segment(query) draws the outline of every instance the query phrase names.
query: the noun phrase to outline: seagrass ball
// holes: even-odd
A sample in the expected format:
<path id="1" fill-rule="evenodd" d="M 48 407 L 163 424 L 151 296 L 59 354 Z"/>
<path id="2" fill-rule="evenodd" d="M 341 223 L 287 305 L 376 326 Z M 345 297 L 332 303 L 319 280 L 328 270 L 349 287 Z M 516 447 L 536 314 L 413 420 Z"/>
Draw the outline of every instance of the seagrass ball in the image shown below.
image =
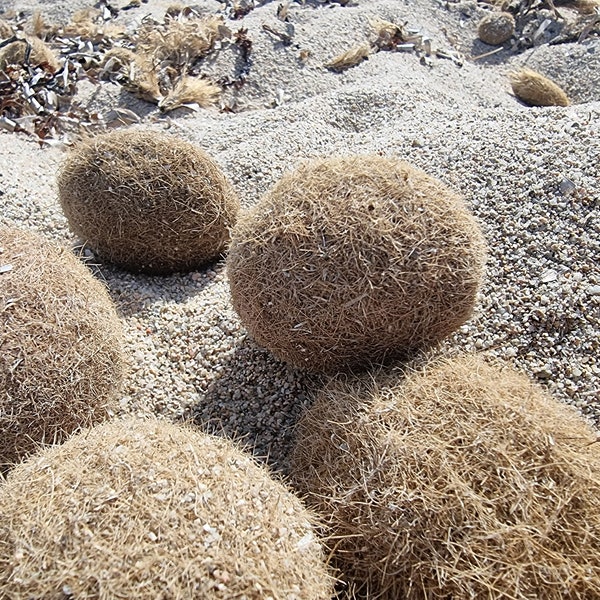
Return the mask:
<path id="1" fill-rule="evenodd" d="M 70 227 L 100 258 L 127 270 L 155 274 L 164 274 L 195 269 L 218 257 L 228 246 L 230 228 L 235 221 L 239 207 L 237 195 L 216 163 L 204 152 L 190 143 L 170 136 L 149 131 L 116 131 L 94 137 L 75 147 L 64 163 L 58 177 L 59 198 Z"/>
<path id="2" fill-rule="evenodd" d="M 434 363 L 409 373 L 387 372 L 360 379 L 338 377 L 328 385 L 300 422 L 292 458 L 291 480 L 325 521 L 327 543 L 340 576 L 359 598 L 418 600 L 458 598 L 540 598 L 558 600 L 600 597 L 600 449 L 596 432 L 573 410 L 556 401 L 518 372 L 488 365 L 475 357 L 461 357 Z"/>
<path id="3" fill-rule="evenodd" d="M 471 314 L 484 271 L 485 245 L 480 228 L 459 197 L 439 181 L 399 159 L 376 156 L 355 156 L 314 160 L 283 177 L 236 225 L 227 264 L 233 305 L 251 336 L 279 358 L 298 367 L 321 371 L 359 366 L 406 354 L 437 343 L 463 323 Z"/>
<path id="4" fill-rule="evenodd" d="M 516 97 L 523 102 L 531 106 L 543 107 L 546 106 L 568 106 L 570 103 L 568 96 L 558 84 L 539 73 L 533 70 L 527 68 L 523 68 L 518 71 L 511 73 L 509 77 L 513 91 Z"/>
<path id="5" fill-rule="evenodd" d="M 38 234 L 11 228 L 0 228 L 0 326 L 2 333 L 0 357 L 0 472 L 6 469 L 42 445 L 60 442 L 78 428 L 89 426 L 106 418 L 119 390 L 124 372 L 121 325 L 113 304 L 105 288 L 70 251 Z"/>
<path id="6" fill-rule="evenodd" d="M 511 13 L 502 11 L 496 11 L 488 14 L 481 19 L 478 28 L 478 36 L 480 40 L 489 45 L 500 45 L 509 40 L 515 31 L 515 19 Z"/>
<path id="7" fill-rule="evenodd" d="M 141 600 L 174 599 L 230 600 L 235 599 L 330 600 L 333 590 L 312 515 L 293 493 L 229 441 L 164 421 L 128 419 L 106 423 L 71 438 L 64 445 L 47 450 L 15 468 L 0 491 L 0 597 L 15 600 L 76 598 L 81 600 L 120 598 Z"/>
<path id="8" fill-rule="evenodd" d="M 60 64 L 57 58 L 52 50 L 43 41 L 36 37 L 32 36 L 26 38 L 14 41 L 0 48 L 0 70 L 5 70 L 10 65 L 23 65 L 28 64 L 34 67 L 42 66 L 52 72 L 58 71 Z"/>

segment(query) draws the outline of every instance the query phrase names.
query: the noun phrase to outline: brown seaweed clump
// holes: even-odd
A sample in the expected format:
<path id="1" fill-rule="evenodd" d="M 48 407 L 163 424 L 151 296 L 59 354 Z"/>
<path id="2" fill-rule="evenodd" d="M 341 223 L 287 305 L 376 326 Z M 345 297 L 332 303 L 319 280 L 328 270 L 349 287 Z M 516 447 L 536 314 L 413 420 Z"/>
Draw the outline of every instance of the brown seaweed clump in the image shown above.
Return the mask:
<path id="1" fill-rule="evenodd" d="M 24 65 L 28 64 L 34 67 L 40 66 L 52 72 L 58 71 L 60 64 L 57 58 L 53 52 L 43 41 L 36 37 L 31 36 L 26 38 L 14 41 L 0 48 L 0 70 L 5 70 L 10 65 Z"/>
<path id="2" fill-rule="evenodd" d="M 77 435 L 60 447 L 52 448 L 15 468 L 0 491 L 0 597 L 15 600 L 76 598 L 82 600 L 120 598 L 143 600 L 196 598 L 205 600 L 264 599 L 328 600 L 332 594 L 332 583 L 316 533 L 314 517 L 282 483 L 271 478 L 269 472 L 226 440 L 157 419 L 143 420 L 131 419 L 107 423 Z"/>
<path id="3" fill-rule="evenodd" d="M 121 326 L 113 304 L 105 288 L 72 253 L 38 235 L 15 229 L 1 228 L 0 234 L 0 326 L 2 333 L 0 341 L 0 472 L 43 445 L 60 442 L 77 429 L 89 426 L 106 418 L 119 390 L 124 372 L 124 363 L 121 347 Z"/>
<path id="4" fill-rule="evenodd" d="M 549 106 L 568 106 L 570 103 L 567 95 L 556 83 L 537 72 L 527 68 L 524 68 L 517 72 L 511 73 L 510 80 L 514 94 L 518 99 L 531 106 L 536 106 L 540 107 Z"/>
<path id="5" fill-rule="evenodd" d="M 511 370 L 490 366 L 472 355 L 438 362 L 404 376 L 399 372 L 361 379 L 338 378 L 328 385 L 300 423 L 292 459 L 292 478 L 299 490 L 326 522 L 333 561 L 356 598 L 395 600 L 543 598 L 549 600 L 600 598 L 600 447 L 593 429 L 573 410 L 557 402 L 523 376 Z"/>
<path id="6" fill-rule="evenodd" d="M 321 159 L 300 166 L 296 171 L 283 177 L 235 227 L 227 267 L 234 307 L 251 336 L 279 358 L 297 366 L 320 371 L 365 365 L 434 345 L 457 328 L 470 316 L 483 275 L 486 248 L 479 226 L 459 197 L 437 180 L 399 160 L 374 156 Z"/>
<path id="7" fill-rule="evenodd" d="M 94 137 L 74 148 L 63 165 L 58 180 L 60 201 L 71 228 L 101 258 L 130 271 L 161 274 L 194 269 L 217 257 L 227 248 L 230 228 L 235 221 L 239 207 L 237 195 L 216 163 L 204 152 L 185 141 L 150 131 L 118 131 Z"/>

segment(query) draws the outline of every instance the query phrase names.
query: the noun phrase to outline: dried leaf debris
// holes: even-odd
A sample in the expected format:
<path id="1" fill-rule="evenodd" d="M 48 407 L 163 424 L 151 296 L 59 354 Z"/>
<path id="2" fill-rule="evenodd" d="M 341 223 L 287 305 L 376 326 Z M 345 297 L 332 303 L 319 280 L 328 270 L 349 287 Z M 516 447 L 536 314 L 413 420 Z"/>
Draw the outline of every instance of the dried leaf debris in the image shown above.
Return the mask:
<path id="1" fill-rule="evenodd" d="M 44 144 L 68 143 L 86 131 L 101 130 L 136 120 L 129 109 L 114 107 L 105 114 L 98 114 L 77 104 L 74 99 L 79 81 L 110 81 L 157 107 L 163 113 L 182 107 L 194 110 L 215 106 L 226 112 L 240 110 L 235 98 L 223 99 L 222 92 L 228 89 L 238 90 L 244 86 L 252 65 L 253 44 L 246 28 L 231 29 L 232 20 L 242 18 L 257 7 L 266 4 L 266 0 L 224 0 L 218 13 L 209 15 L 200 7 L 175 3 L 167 8 L 164 19 L 144 18 L 137 30 L 126 30 L 115 18 L 120 11 L 135 9 L 148 0 L 134 0 L 118 9 L 106 0 L 100 0 L 95 6 L 74 12 L 68 24 L 61 26 L 46 22 L 38 11 L 27 21 L 16 13 L 8 20 L 0 19 L 0 129 L 25 132 Z M 490 11 L 508 11 L 515 17 L 516 31 L 510 50 L 516 52 L 544 43 L 581 42 L 586 39 L 600 36 L 600 0 L 478 0 L 478 4 Z M 466 57 L 454 48 L 434 48 L 432 39 L 421 28 L 376 17 L 370 20 L 370 32 L 364 40 L 349 46 L 323 65 L 330 70 L 340 72 L 359 64 L 380 51 L 416 53 L 423 65 L 431 66 L 434 58 L 448 59 L 461 67 Z M 294 9 L 288 0 L 281 0 L 273 9 L 274 23 L 263 23 L 263 31 L 279 45 L 295 47 L 300 68 L 306 64 L 313 51 L 295 43 Z M 204 65 L 226 47 L 233 48 L 236 55 L 235 72 L 212 81 L 206 78 Z M 314 5 L 334 3 L 344 6 L 350 2 L 338 0 L 315 0 Z"/>
<path id="2" fill-rule="evenodd" d="M 252 45 L 244 29 L 232 33 L 221 16 L 203 16 L 192 7 L 170 6 L 162 23 L 146 17 L 137 31 L 128 31 L 113 21 L 118 11 L 104 1 L 92 8 L 76 11 L 66 25 L 60 27 L 46 22 L 38 12 L 29 20 L 0 21 L 0 128 L 12 132 L 24 132 L 34 137 L 42 144 L 64 144 L 87 131 L 104 129 L 136 121 L 136 115 L 127 109 L 116 108 L 103 115 L 87 111 L 73 101 L 78 81 L 86 79 L 94 83 L 104 80 L 116 83 L 143 100 L 156 104 L 163 113 L 182 106 L 195 110 L 219 104 L 221 86 L 202 77 L 201 61 L 224 44 L 237 44 L 244 61 L 248 64 Z M 243 85 L 247 73 L 243 72 L 238 79 L 219 82 L 222 86 Z"/>

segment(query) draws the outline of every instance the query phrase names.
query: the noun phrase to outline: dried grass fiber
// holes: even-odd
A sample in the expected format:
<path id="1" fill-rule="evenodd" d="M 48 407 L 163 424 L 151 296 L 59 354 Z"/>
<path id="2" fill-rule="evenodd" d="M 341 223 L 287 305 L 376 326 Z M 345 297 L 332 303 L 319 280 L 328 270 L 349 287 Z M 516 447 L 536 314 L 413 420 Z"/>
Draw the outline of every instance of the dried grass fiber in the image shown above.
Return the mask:
<path id="1" fill-rule="evenodd" d="M 435 344 L 462 324 L 471 313 L 483 275 L 485 246 L 478 224 L 465 207 L 461 199 L 435 179 L 401 161 L 377 156 L 357 156 L 313 161 L 284 176 L 236 226 L 227 263 L 233 305 L 251 336 L 281 359 L 300 367 L 321 371 L 367 364 Z"/>
<path id="2" fill-rule="evenodd" d="M 330 69 L 337 71 L 342 71 L 357 65 L 361 63 L 364 60 L 368 58 L 372 51 L 369 43 L 364 43 L 355 46 L 343 53 L 335 57 L 324 66 Z"/>
<path id="3" fill-rule="evenodd" d="M 566 93 L 554 82 L 537 72 L 527 68 L 523 68 L 517 72 L 510 73 L 510 80 L 515 96 L 525 103 L 534 106 L 542 107 L 545 106 L 568 106 L 570 102 Z"/>
<path id="4" fill-rule="evenodd" d="M 75 147 L 64 162 L 58 180 L 60 202 L 72 230 L 103 259 L 131 271 L 161 274 L 194 269 L 215 258 L 226 249 L 229 239 L 229 229 L 235 221 L 239 207 L 237 195 L 215 162 L 201 150 L 183 140 L 153 132 L 131 131 L 119 131 L 97 136 Z"/>
<path id="5" fill-rule="evenodd" d="M 205 79 L 194 77 L 183 76 L 163 100 L 158 104 L 162 111 L 168 111 L 189 104 L 196 104 L 204 108 L 208 108 L 217 104 L 221 92 L 221 88 Z"/>
<path id="6" fill-rule="evenodd" d="M 515 31 L 515 20 L 512 14 L 504 11 L 495 11 L 483 17 L 478 26 L 478 37 L 485 43 L 491 45 L 500 45 L 509 40 Z"/>
<path id="7" fill-rule="evenodd" d="M 71 18 L 71 21 L 64 27 L 64 33 L 69 36 L 80 37 L 85 40 L 97 40 L 104 37 L 115 37 L 125 33 L 124 28 L 104 21 L 101 11 L 95 8 L 90 7 L 75 11 Z"/>
<path id="8" fill-rule="evenodd" d="M 106 417 L 123 380 L 124 364 L 121 348 L 121 326 L 114 307 L 104 287 L 71 252 L 35 234 L 14 229 L 2 228 L 0 232 L 0 263 L 8 270 L 0 273 L 0 470 L 4 470 L 43 444 L 60 442 L 78 428 L 90 426 Z"/>
<path id="9" fill-rule="evenodd" d="M 113 47 L 104 55 L 102 63 L 103 72 L 118 73 L 125 88 L 137 96 L 147 101 L 156 103 L 163 98 L 159 84 L 157 72 L 149 57 L 137 54 L 127 48 L 119 47 Z"/>
<path id="10" fill-rule="evenodd" d="M 508 599 L 542 598 L 546 600 L 600 598 L 600 446 L 595 433 L 574 411 L 555 401 L 525 377 L 513 371 L 490 366 L 473 356 L 433 363 L 421 371 L 409 373 L 404 381 L 400 373 L 363 380 L 338 377 L 328 386 L 300 423 L 292 459 L 292 475 L 300 491 L 307 494 L 308 504 L 321 513 L 329 526 L 336 565 L 356 587 L 355 598 L 396 600 L 465 598 Z"/>
<path id="11" fill-rule="evenodd" d="M 207 55 L 213 48 L 216 42 L 223 38 L 227 32 L 223 19 L 214 16 L 205 18 L 175 19 L 169 19 L 160 25 L 150 22 L 143 25 L 139 32 L 135 50 L 149 57 L 158 62 L 166 61 L 179 65 L 191 64 Z"/>
<path id="12" fill-rule="evenodd" d="M 170 599 L 325 600 L 331 597 L 331 582 L 313 524 L 313 517 L 287 488 L 230 442 L 166 422 L 129 419 L 107 423 L 75 437 L 17 467 L 0 490 L 0 598 L 59 600 Z"/>
<path id="13" fill-rule="evenodd" d="M 0 49 L 0 70 L 5 70 L 8 65 L 25 65 L 28 57 L 28 64 L 35 67 L 42 66 L 53 72 L 57 71 L 60 65 L 56 57 L 53 52 L 43 41 L 38 38 L 32 36 L 24 39 L 15 41 L 8 44 Z M 29 56 L 26 55 L 29 51 Z"/>
<path id="14" fill-rule="evenodd" d="M 14 34 L 13 30 L 9 22 L 3 19 L 0 19 L 0 39 L 2 40 L 7 39 L 13 36 Z"/>

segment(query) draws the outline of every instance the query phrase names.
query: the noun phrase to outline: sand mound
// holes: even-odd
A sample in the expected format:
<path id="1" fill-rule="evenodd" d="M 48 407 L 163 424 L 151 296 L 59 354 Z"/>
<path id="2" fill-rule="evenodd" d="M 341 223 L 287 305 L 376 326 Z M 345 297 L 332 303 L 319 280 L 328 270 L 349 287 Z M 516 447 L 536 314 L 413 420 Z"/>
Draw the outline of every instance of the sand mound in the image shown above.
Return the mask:
<path id="1" fill-rule="evenodd" d="M 0 596 L 14 600 L 74 598 L 82 599 L 117 598 L 146 599 L 171 598 L 324 600 L 331 597 L 331 584 L 315 534 L 311 515 L 292 493 L 228 441 L 165 422 L 131 420 L 110 422 L 77 436 L 15 468 L 0 492 Z"/>
<path id="2" fill-rule="evenodd" d="M 596 598 L 600 593 L 600 452 L 593 430 L 570 409 L 548 397 L 526 378 L 514 372 L 493 367 L 469 356 L 434 364 L 403 379 L 400 374 L 362 380 L 339 378 L 328 386 L 300 424 L 293 459 L 293 476 L 300 490 L 308 495 L 308 502 L 323 515 L 330 528 L 335 561 L 348 580 L 358 588 L 357 597 L 394 599 L 455 598 Z"/>
<path id="3" fill-rule="evenodd" d="M 79 427 L 86 427 L 105 418 L 120 386 L 124 369 L 121 347 L 121 326 L 113 305 L 105 289 L 71 252 L 37 235 L 14 229 L 1 228 L 0 233 L 0 320 L 2 331 L 0 358 L 0 468 L 7 466 L 31 452 L 40 444 L 59 442 Z"/>

